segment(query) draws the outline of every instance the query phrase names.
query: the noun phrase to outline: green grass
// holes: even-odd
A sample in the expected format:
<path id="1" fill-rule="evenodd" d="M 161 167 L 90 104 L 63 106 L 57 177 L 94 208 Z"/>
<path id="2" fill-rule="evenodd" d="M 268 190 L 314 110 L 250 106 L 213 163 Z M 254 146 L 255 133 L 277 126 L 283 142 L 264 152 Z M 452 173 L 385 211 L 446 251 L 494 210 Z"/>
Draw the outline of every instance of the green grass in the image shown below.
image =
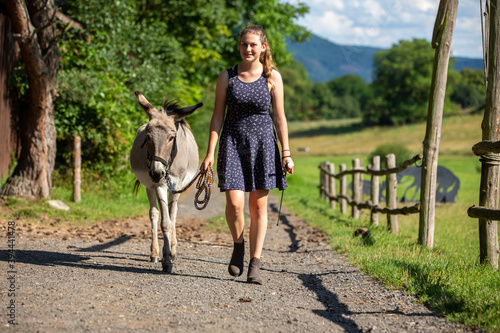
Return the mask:
<path id="1" fill-rule="evenodd" d="M 131 173 L 118 179 L 110 179 L 105 181 L 99 178 L 89 176 L 82 178 L 81 203 L 73 202 L 72 179 L 54 174 L 51 200 L 61 200 L 70 207 L 69 212 L 52 208 L 47 202 L 50 199 L 34 200 L 28 200 L 13 198 L 5 198 L 5 206 L 9 209 L 3 214 L 5 219 L 14 219 L 29 222 L 68 221 L 76 225 L 90 225 L 100 221 L 147 215 L 149 206 L 144 187 L 141 187 L 137 197 L 132 193 L 133 185 L 130 181 L 133 177 Z"/>

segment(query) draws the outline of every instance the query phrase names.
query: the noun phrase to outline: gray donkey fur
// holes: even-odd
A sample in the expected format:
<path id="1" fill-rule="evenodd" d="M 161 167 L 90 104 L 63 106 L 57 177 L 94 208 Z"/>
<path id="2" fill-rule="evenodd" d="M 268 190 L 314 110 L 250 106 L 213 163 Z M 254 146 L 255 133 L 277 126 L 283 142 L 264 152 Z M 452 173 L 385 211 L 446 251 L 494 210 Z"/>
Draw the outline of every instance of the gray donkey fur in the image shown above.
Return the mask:
<path id="1" fill-rule="evenodd" d="M 130 153 L 130 164 L 137 180 L 135 190 L 140 184 L 145 185 L 150 206 L 149 212 L 152 228 L 151 261 L 155 262 L 159 261 L 158 229 L 158 222 L 161 216 L 161 226 L 164 240 L 162 266 L 165 272 L 171 273 L 174 259 L 175 259 L 177 242 L 175 228 L 177 212 L 177 202 L 180 194 L 173 194 L 172 189 L 178 190 L 186 185 L 196 175 L 199 168 L 199 161 L 198 148 L 193 135 L 184 119 L 203 105 L 201 103 L 181 109 L 176 103 L 164 103 L 163 108 L 159 110 L 152 106 L 140 92 L 136 91 L 135 94 L 140 105 L 149 117 L 149 122 L 140 127 Z"/>

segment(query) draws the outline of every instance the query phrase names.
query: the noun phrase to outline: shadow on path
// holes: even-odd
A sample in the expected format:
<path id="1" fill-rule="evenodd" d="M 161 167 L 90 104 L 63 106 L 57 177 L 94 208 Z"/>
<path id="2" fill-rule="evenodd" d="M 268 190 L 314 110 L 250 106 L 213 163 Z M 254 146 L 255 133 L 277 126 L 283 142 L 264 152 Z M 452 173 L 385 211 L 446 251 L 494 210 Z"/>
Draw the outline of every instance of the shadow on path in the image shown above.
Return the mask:
<path id="1" fill-rule="evenodd" d="M 364 314 L 371 315 L 377 315 L 394 314 L 406 316 L 433 317 L 440 317 L 432 312 L 428 313 L 404 313 L 397 307 L 393 310 L 369 311 L 350 311 L 346 305 L 340 301 L 338 295 L 329 290 L 324 284 L 321 277 L 332 274 L 348 274 L 352 272 L 348 271 L 331 271 L 331 272 L 319 274 L 312 274 L 294 273 L 302 281 L 303 285 L 316 294 L 318 299 L 324 306 L 326 310 L 311 310 L 316 314 L 344 328 L 346 332 L 363 332 L 363 331 L 350 316 L 355 315 L 360 315 Z"/>
<path id="2" fill-rule="evenodd" d="M 283 214 L 282 213 L 279 217 L 279 223 L 280 223 L 286 226 L 284 230 L 287 232 L 290 238 L 289 252 L 296 252 L 299 248 L 297 237 L 297 233 L 294 231 L 295 227 L 291 225 L 291 224 L 288 218 Z M 279 207 L 276 203 L 271 203 L 269 206 L 272 212 L 278 214 L 279 212 Z"/>
<path id="3" fill-rule="evenodd" d="M 76 251 L 81 252 L 99 252 L 107 249 L 114 246 L 122 244 L 126 242 L 132 238 L 133 237 L 127 236 L 121 236 L 111 241 L 101 244 L 94 245 L 86 248 L 80 248 Z"/>
<path id="4" fill-rule="evenodd" d="M 346 305 L 340 301 L 337 295 L 324 286 L 323 282 L 320 277 L 323 275 L 346 273 L 347 272 L 329 272 L 331 273 L 315 274 L 306 274 L 298 273 L 297 275 L 305 287 L 317 294 L 317 298 L 324 306 L 326 310 L 321 310 L 317 309 L 312 311 L 316 314 L 323 317 L 328 320 L 331 321 L 340 326 L 347 332 L 363 332 L 354 321 L 347 316 L 352 314 L 348 309 Z"/>

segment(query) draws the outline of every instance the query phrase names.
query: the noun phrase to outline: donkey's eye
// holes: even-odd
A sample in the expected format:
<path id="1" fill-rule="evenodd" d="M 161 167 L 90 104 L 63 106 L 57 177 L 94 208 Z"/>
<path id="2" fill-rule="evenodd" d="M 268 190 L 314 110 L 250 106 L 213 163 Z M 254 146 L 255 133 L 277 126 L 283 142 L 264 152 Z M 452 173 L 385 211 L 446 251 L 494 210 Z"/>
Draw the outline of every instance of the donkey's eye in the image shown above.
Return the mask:
<path id="1" fill-rule="evenodd" d="M 146 135 L 146 140 L 149 142 L 151 142 L 151 135 L 149 134 Z"/>
<path id="2" fill-rule="evenodd" d="M 175 139 L 175 136 L 170 136 L 172 137 L 169 137 L 168 141 L 171 142 Z"/>

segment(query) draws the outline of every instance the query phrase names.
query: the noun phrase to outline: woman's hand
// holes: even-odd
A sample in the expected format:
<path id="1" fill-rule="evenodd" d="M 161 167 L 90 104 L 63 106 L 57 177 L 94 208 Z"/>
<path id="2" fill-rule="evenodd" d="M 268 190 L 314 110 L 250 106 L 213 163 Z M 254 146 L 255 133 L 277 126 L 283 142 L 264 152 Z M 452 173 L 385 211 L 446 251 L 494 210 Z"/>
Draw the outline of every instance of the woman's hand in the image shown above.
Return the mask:
<path id="1" fill-rule="evenodd" d="M 212 167 L 214 163 L 214 159 L 213 155 L 207 155 L 201 164 L 200 169 L 200 171 L 205 174 L 209 167 Z"/>
<path id="2" fill-rule="evenodd" d="M 292 158 L 289 156 L 282 158 L 282 166 L 286 176 L 286 174 L 293 174 L 294 170 L 294 164 Z"/>

